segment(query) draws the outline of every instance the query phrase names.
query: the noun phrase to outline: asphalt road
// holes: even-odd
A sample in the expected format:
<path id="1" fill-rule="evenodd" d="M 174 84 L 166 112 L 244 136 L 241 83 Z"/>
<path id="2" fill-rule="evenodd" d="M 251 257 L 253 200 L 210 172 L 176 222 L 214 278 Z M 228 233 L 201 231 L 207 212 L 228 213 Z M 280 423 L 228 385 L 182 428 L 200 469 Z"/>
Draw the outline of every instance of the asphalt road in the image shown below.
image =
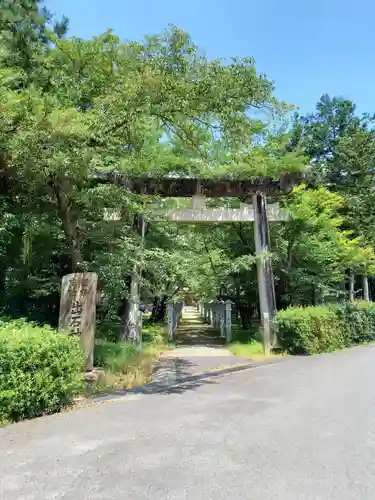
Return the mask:
<path id="1" fill-rule="evenodd" d="M 113 402 L 15 425 L 0 430 L 0 500 L 109 500 L 147 499 L 158 500 L 207 500 L 211 499 L 292 500 L 332 499 L 343 500 L 374 500 L 375 493 L 375 347 L 362 347 L 318 357 L 289 359 L 284 362 L 199 382 L 169 393 L 126 397 Z"/>

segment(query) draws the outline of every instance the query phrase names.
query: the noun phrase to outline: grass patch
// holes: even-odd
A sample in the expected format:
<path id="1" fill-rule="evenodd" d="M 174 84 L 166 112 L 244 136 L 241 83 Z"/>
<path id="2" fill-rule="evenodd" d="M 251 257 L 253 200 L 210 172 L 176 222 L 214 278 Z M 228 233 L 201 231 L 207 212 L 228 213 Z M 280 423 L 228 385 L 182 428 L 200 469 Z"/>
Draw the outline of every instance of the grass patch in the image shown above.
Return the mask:
<path id="1" fill-rule="evenodd" d="M 255 327 L 247 329 L 243 329 L 240 325 L 236 324 L 232 325 L 232 342 L 234 343 L 247 344 L 254 341 L 260 341 L 260 339 L 258 333 L 258 328 Z"/>
<path id="2" fill-rule="evenodd" d="M 94 365 L 116 374 L 124 371 L 133 361 L 137 356 L 137 352 L 134 343 L 121 342 L 115 343 L 104 340 L 96 343 L 94 355 Z"/>
<path id="3" fill-rule="evenodd" d="M 263 344 L 259 341 L 255 340 L 248 343 L 233 343 L 229 345 L 230 351 L 236 356 L 248 359 L 253 360 L 259 361 L 272 358 L 284 356 L 285 353 L 278 351 L 279 352 L 273 351 L 269 356 L 265 356 L 264 353 Z"/>
<path id="4" fill-rule="evenodd" d="M 259 327 L 255 327 L 245 330 L 241 328 L 241 326 L 235 324 L 232 328 L 232 337 L 233 341 L 229 346 L 229 350 L 236 356 L 252 360 L 259 361 L 285 355 L 283 352 L 272 352 L 269 356 L 265 356 L 263 346 L 259 332 Z"/>
<path id="5" fill-rule="evenodd" d="M 145 325 L 143 329 L 141 352 L 138 353 L 134 344 L 129 342 L 113 342 L 106 340 L 98 340 L 95 349 L 95 366 L 103 368 L 104 373 L 95 384 L 88 387 L 87 392 L 92 394 L 112 390 L 129 389 L 146 384 L 150 379 L 155 363 L 163 352 L 171 347 L 167 342 L 165 329 L 165 325 Z"/>
<path id="6" fill-rule="evenodd" d="M 248 358 L 252 356 L 263 356 L 264 352 L 263 351 L 263 345 L 258 341 L 254 341 L 246 344 L 240 343 L 232 343 L 229 348 L 230 348 L 231 352 L 237 356 Z"/>

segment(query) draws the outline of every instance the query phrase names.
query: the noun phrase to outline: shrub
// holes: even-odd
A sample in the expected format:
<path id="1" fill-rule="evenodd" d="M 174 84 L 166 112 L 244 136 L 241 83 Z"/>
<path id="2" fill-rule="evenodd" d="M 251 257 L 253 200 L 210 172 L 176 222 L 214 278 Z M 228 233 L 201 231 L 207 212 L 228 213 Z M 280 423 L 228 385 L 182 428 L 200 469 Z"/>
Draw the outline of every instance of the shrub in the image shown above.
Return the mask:
<path id="1" fill-rule="evenodd" d="M 72 399 L 83 387 L 83 378 L 82 373 L 83 359 L 77 338 L 58 332 L 47 326 L 41 327 L 18 320 L 10 323 L 2 322 L 0 326 L 0 420 L 16 421 L 58 411 L 70 403 Z"/>
<path id="2" fill-rule="evenodd" d="M 358 301 L 354 303 L 354 310 L 349 311 L 350 314 L 348 323 L 351 329 L 351 343 L 361 343 L 375 340 L 375 303 L 362 301 Z M 349 303 L 349 307 L 353 304 Z"/>
<path id="3" fill-rule="evenodd" d="M 280 345 L 289 352 L 295 354 L 313 354 L 321 352 L 331 351 L 345 346 L 344 334 L 343 329 L 338 319 L 335 308 L 331 306 L 320 306 L 312 307 L 292 307 L 277 313 L 276 320 Z"/>
<path id="4" fill-rule="evenodd" d="M 282 348 L 293 354 L 313 354 L 327 352 L 370 341 L 375 340 L 375 304 L 366 302 L 348 302 L 348 303 L 303 307 L 292 307 L 277 313 L 276 320 L 279 341 Z"/>

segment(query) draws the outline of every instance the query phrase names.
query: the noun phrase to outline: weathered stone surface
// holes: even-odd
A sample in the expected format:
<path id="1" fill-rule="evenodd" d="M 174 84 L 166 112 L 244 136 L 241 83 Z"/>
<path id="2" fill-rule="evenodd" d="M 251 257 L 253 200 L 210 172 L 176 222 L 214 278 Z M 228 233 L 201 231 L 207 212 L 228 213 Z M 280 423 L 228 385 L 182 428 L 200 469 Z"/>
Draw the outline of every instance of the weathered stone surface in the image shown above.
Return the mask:
<path id="1" fill-rule="evenodd" d="M 95 183 L 108 183 L 121 186 L 137 194 L 148 195 L 158 195 L 166 197 L 178 197 L 191 196 L 199 194 L 211 197 L 223 197 L 228 196 L 237 197 L 246 196 L 258 193 L 265 193 L 275 195 L 291 191 L 294 185 L 300 181 L 301 174 L 285 174 L 279 179 L 274 179 L 270 177 L 255 177 L 249 180 L 219 179 L 173 178 L 147 178 L 131 179 L 117 172 L 103 172 L 95 174 Z"/>
<path id="2" fill-rule="evenodd" d="M 71 335 L 74 334 L 80 335 L 81 347 L 84 353 L 85 365 L 85 370 L 91 370 L 93 367 L 93 357 L 95 333 L 96 311 L 97 273 L 73 273 L 64 276 L 62 280 L 60 304 L 59 325 L 59 330 L 64 331 Z"/>
<path id="3" fill-rule="evenodd" d="M 181 319 L 183 307 L 183 302 L 179 301 L 174 302 L 172 301 L 168 303 L 167 308 L 168 332 L 168 339 L 171 341 L 175 339 L 176 330 Z"/>
<path id="4" fill-rule="evenodd" d="M 121 338 L 124 341 L 131 341 L 137 344 L 141 342 L 141 327 L 142 316 L 139 310 L 140 300 L 139 273 L 139 268 L 137 264 L 134 264 L 133 272 L 131 276 L 129 295 L 127 302 L 125 311 L 123 316 L 124 328 Z"/>
<path id="5" fill-rule="evenodd" d="M 85 372 L 84 376 L 84 380 L 88 383 L 92 384 L 96 384 L 99 380 L 101 378 L 104 376 L 104 370 L 100 368 L 94 368 L 93 370 Z"/>
<path id="6" fill-rule="evenodd" d="M 232 340 L 232 316 L 231 318 L 232 310 L 232 302 L 229 300 L 225 302 L 225 334 L 226 340 L 229 344 Z"/>
<path id="7" fill-rule="evenodd" d="M 216 208 L 195 208 L 175 209 L 165 213 L 164 217 L 165 219 L 177 222 L 192 222 L 196 223 L 203 222 L 227 223 L 240 221 L 247 222 L 253 222 L 255 219 L 254 210 L 253 206 L 245 205 L 240 208 L 228 208 L 224 207 Z M 271 204 L 266 207 L 268 219 L 270 221 L 283 221 L 288 220 L 288 215 L 286 211 L 281 209 L 278 204 Z"/>
<path id="8" fill-rule="evenodd" d="M 257 260 L 258 283 L 259 291 L 259 298 L 261 315 L 263 331 L 265 332 L 268 325 L 265 327 L 264 323 L 272 320 L 276 311 L 276 306 L 274 282 L 272 264 L 270 256 L 270 240 L 265 195 L 258 194 L 253 197 L 253 205 L 255 209 L 255 220 L 254 229 L 255 245 Z M 276 345 L 277 341 L 275 334 L 270 341 L 272 346 Z M 268 350 L 266 343 L 268 340 L 264 338 L 265 349 Z"/>
<path id="9" fill-rule="evenodd" d="M 212 222 L 219 223 L 226 223 L 242 221 L 245 222 L 255 222 L 255 217 L 254 206 L 241 203 L 240 208 L 222 207 L 206 207 L 206 197 L 202 195 L 196 195 L 191 197 L 191 207 L 185 208 L 174 208 L 167 210 L 160 204 L 155 206 L 152 215 L 152 220 L 169 220 L 181 223 L 208 223 Z M 287 210 L 280 207 L 279 203 L 266 204 L 267 219 L 270 221 L 285 221 L 290 219 L 290 215 Z"/>

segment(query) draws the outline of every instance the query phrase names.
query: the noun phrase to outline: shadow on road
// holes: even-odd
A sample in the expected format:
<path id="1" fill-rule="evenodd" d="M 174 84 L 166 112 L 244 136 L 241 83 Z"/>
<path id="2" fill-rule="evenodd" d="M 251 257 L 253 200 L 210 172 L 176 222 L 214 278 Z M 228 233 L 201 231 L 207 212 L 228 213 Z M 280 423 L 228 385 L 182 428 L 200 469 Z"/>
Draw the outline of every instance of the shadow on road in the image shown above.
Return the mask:
<path id="1" fill-rule="evenodd" d="M 249 363 L 247 366 L 239 365 L 228 368 L 223 368 L 216 371 L 212 371 L 205 373 L 184 375 L 192 364 L 185 360 L 179 360 L 178 376 L 168 380 L 164 378 L 162 381 L 155 381 L 144 386 L 126 390 L 126 389 L 114 392 L 109 392 L 93 398 L 92 402 L 102 402 L 117 399 L 129 395 L 133 395 L 172 394 L 180 394 L 197 389 L 204 385 L 215 385 L 219 383 L 218 378 L 226 374 L 250 369 L 260 365 L 257 363 Z"/>
<path id="2" fill-rule="evenodd" d="M 148 386 L 133 389 L 133 393 L 146 394 L 182 394 L 188 391 L 196 390 L 197 389 L 204 385 L 215 385 L 219 383 L 219 382 L 211 379 L 212 375 L 211 375 L 209 380 L 208 377 L 201 376 L 202 378 L 191 380 L 190 381 L 185 379 L 180 382 L 176 381 L 176 385 L 167 386 L 162 384 L 151 384 Z"/>
<path id="3" fill-rule="evenodd" d="M 186 327 L 180 326 L 177 338 L 175 343 L 179 346 L 192 346 L 196 347 L 200 346 L 222 348 L 225 344 L 225 340 L 219 336 L 219 334 L 212 329 L 204 326 L 203 327 L 198 325 L 197 327 L 190 326 Z"/>

